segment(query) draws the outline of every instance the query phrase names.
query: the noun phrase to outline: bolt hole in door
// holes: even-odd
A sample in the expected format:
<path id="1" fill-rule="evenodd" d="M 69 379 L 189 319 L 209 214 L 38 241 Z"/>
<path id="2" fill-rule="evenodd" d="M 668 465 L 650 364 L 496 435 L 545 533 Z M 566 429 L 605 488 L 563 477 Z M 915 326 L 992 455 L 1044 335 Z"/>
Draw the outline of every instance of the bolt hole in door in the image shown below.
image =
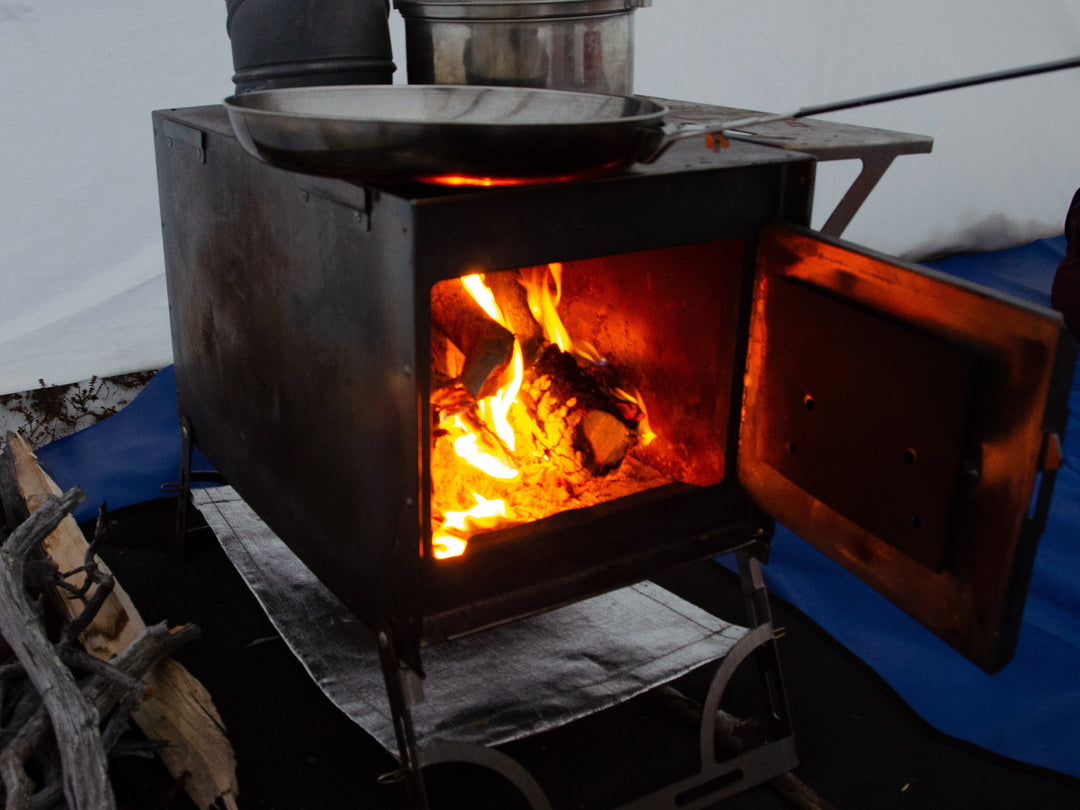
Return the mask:
<path id="1" fill-rule="evenodd" d="M 922 522 L 921 518 L 917 515 L 912 514 L 909 518 L 909 525 L 912 529 L 916 531 L 920 530 L 922 526 Z"/>
<path id="2" fill-rule="evenodd" d="M 795 455 L 797 451 L 797 447 L 795 442 L 789 442 L 787 445 L 787 450 L 790 455 Z"/>
<path id="3" fill-rule="evenodd" d="M 804 405 L 807 411 L 813 411 L 815 407 L 815 402 L 813 396 L 809 394 L 804 396 Z"/>
<path id="4" fill-rule="evenodd" d="M 904 462 L 908 465 L 913 465 L 917 458 L 916 451 L 912 448 L 906 448 L 903 454 Z"/>

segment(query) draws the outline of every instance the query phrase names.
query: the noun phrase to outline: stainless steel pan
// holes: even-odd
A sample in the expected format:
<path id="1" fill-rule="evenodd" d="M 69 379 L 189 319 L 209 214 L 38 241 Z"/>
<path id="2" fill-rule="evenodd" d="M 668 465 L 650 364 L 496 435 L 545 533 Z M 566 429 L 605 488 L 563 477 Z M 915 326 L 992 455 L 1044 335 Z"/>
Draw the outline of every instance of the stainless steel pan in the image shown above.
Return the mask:
<path id="1" fill-rule="evenodd" d="M 456 176 L 500 182 L 554 180 L 614 172 L 633 163 L 651 163 L 674 141 L 711 132 L 732 131 L 770 121 L 802 117 L 995 81 L 1080 66 L 1080 57 L 1067 59 L 809 107 L 787 113 L 703 124 L 665 122 L 667 107 L 649 99 L 531 88 L 440 85 L 373 85 L 277 89 L 232 96 L 223 102 L 240 142 L 252 154 L 270 164 L 306 173 L 344 175 L 375 182 L 443 179 Z"/>

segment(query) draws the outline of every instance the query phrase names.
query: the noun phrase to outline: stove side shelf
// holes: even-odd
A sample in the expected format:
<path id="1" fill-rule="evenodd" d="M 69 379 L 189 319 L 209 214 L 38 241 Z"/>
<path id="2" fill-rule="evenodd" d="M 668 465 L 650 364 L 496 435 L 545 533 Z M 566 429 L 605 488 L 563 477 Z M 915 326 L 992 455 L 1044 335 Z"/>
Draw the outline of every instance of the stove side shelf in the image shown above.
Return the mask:
<path id="1" fill-rule="evenodd" d="M 932 152 L 933 140 L 930 136 L 838 123 L 812 118 L 778 120 L 749 127 L 738 139 L 810 155 L 819 161 L 859 160 L 863 167 L 820 230 L 824 235 L 837 237 L 841 235 L 894 160 L 901 155 L 924 154 Z M 663 99 L 654 99 L 670 108 L 669 120 L 690 123 L 705 123 L 735 121 L 767 113 L 742 109 Z"/>

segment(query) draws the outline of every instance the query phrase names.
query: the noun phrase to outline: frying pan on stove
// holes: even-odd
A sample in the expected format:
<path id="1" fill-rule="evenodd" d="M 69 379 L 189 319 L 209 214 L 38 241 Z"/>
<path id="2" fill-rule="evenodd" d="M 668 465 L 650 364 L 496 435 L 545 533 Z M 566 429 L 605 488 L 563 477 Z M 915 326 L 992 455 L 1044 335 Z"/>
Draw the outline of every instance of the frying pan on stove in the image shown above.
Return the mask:
<path id="1" fill-rule="evenodd" d="M 443 85 L 371 85 L 295 88 L 260 91 L 229 97 L 223 102 L 238 138 L 246 150 L 267 163 L 305 173 L 342 175 L 373 182 L 396 182 L 461 176 L 495 180 L 558 180 L 612 173 L 630 165 L 654 161 L 674 141 L 711 132 L 732 131 L 771 121 L 802 117 L 1006 79 L 1080 66 L 1080 56 L 1067 59 L 799 109 L 794 112 L 743 119 L 690 124 L 666 121 L 667 107 L 650 99 L 532 88 Z"/>

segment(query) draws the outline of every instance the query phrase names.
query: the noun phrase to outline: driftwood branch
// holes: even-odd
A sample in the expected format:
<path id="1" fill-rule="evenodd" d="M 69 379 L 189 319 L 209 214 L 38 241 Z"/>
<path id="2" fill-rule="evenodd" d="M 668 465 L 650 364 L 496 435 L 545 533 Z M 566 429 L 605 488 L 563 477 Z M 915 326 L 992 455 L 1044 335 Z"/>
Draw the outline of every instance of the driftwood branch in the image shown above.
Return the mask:
<path id="1" fill-rule="evenodd" d="M 146 686 L 140 681 L 157 663 L 197 636 L 200 631 L 192 624 L 171 631 L 162 623 L 147 628 L 128 648 L 113 659 L 112 666 L 117 672 L 92 677 L 80 688 L 83 697 L 99 716 L 106 716 L 119 699 L 124 699 L 124 706 L 118 711 L 114 711 L 106 728 L 101 734 L 102 746 L 106 751 L 111 750 L 129 712 L 137 703 Z M 51 784 L 30 795 L 33 786 L 22 765 L 49 737 L 51 727 L 48 715 L 42 707 L 21 725 L 16 735 L 0 753 L 0 773 L 8 790 L 8 807 L 51 807 L 64 792 L 61 784 Z M 129 684 L 136 684 L 134 689 L 129 689 Z M 124 679 L 124 683 L 118 683 L 118 678 Z"/>
<path id="2" fill-rule="evenodd" d="M 64 665 L 38 620 L 37 614 L 26 594 L 24 580 L 25 558 L 86 495 L 79 490 L 72 490 L 60 498 L 51 498 L 15 530 L 0 549 L 0 631 L 13 649 L 48 713 L 63 768 L 64 796 L 69 808 L 109 808 L 115 805 L 107 770 L 107 759 L 98 734 L 98 714 L 82 697 L 70 672 Z M 16 762 L 9 756 L 0 756 L 0 765 L 7 790 L 7 808 L 28 807 L 27 780 L 20 760 Z"/>
<path id="3" fill-rule="evenodd" d="M 169 742 L 158 751 L 164 765 L 200 809 L 215 806 L 235 807 L 237 790 L 235 755 L 224 730 L 224 724 L 207 689 L 175 660 L 165 658 L 145 673 L 148 689 L 132 710 L 132 718 L 147 738 Z M 70 588 L 51 588 L 62 617 L 83 627 L 77 634 L 83 647 L 93 656 L 114 665 L 147 627 L 127 592 L 114 581 L 106 565 L 96 557 L 73 518 L 67 516 L 46 539 L 42 548 L 58 569 L 71 575 L 67 582 L 81 595 L 74 599 Z M 3 458 L 12 467 L 17 503 L 33 514 L 59 488 L 42 470 L 28 444 L 18 434 L 8 434 L 8 445 Z M 16 708 L 22 718 L 33 713 L 36 706 L 29 702 Z M 99 518 L 97 535 L 101 534 L 105 523 Z M 122 700 L 123 689 L 113 684 L 112 688 L 121 689 L 116 700 Z"/>

